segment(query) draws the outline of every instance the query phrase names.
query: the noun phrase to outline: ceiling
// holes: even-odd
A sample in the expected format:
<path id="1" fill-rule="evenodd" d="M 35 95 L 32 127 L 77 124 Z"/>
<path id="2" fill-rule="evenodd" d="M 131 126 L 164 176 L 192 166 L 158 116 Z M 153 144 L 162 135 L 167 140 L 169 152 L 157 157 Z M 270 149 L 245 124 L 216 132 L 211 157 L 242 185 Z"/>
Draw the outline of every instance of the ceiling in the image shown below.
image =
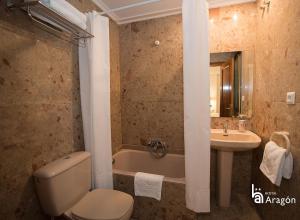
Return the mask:
<path id="1" fill-rule="evenodd" d="M 93 0 L 104 12 L 106 14 L 112 18 L 116 23 L 121 24 L 129 23 L 144 20 L 172 15 L 181 13 L 181 6 L 182 0 Z M 254 2 L 257 0 L 208 0 L 209 6 L 210 8 L 214 8 L 243 3 L 250 2 Z"/>

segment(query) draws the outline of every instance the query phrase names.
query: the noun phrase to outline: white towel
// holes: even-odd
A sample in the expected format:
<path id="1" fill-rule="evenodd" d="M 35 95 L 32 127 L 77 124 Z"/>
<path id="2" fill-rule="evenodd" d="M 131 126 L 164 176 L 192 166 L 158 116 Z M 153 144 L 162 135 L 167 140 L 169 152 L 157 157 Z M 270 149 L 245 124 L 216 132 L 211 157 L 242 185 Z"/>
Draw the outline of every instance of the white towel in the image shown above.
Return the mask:
<path id="1" fill-rule="evenodd" d="M 162 184 L 164 176 L 139 172 L 138 172 L 135 174 L 134 185 L 135 195 L 138 196 L 142 196 L 154 198 L 158 200 L 162 199 L 161 198 L 161 194 Z"/>
<path id="2" fill-rule="evenodd" d="M 286 179 L 290 179 L 292 175 L 293 167 L 293 158 L 291 152 L 286 156 L 283 169 L 283 177 Z"/>
<path id="3" fill-rule="evenodd" d="M 280 186 L 282 178 L 283 177 L 284 177 L 289 179 L 291 176 L 293 164 L 292 154 L 291 156 L 290 152 L 288 156 L 286 156 L 286 149 L 283 148 L 279 146 L 274 142 L 270 141 L 266 144 L 265 148 L 262 162 L 260 166 L 260 169 L 269 180 L 274 184 L 278 186 Z"/>
<path id="4" fill-rule="evenodd" d="M 42 0 L 43 3 L 63 16 L 67 19 L 75 24 L 85 30 L 87 27 L 86 23 L 87 19 L 86 16 L 69 3 L 64 0 Z"/>

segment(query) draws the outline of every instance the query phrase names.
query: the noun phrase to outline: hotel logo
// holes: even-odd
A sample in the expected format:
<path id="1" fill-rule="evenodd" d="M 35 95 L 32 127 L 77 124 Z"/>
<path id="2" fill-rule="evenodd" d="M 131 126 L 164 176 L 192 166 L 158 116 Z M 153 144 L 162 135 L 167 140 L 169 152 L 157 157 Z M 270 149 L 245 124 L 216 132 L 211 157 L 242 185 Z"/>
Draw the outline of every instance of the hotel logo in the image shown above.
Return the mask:
<path id="1" fill-rule="evenodd" d="M 296 204 L 296 198 L 288 196 L 284 197 L 278 197 L 276 192 L 262 192 L 262 188 L 256 188 L 253 183 L 251 187 L 252 188 L 251 192 L 251 196 L 255 204 L 277 204 L 281 206 L 285 206 L 291 204 Z"/>
<path id="2" fill-rule="evenodd" d="M 264 202 L 264 196 L 261 192 L 261 188 L 255 188 L 254 184 L 252 184 L 252 199 L 253 199 L 255 203 L 259 204 L 263 204 Z"/>

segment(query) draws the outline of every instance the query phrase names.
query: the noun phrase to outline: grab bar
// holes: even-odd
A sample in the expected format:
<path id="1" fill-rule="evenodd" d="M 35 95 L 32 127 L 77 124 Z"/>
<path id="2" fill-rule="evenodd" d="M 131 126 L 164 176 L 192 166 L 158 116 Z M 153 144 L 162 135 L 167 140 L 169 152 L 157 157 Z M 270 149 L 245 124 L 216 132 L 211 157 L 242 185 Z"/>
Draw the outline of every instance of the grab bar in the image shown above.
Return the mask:
<path id="1" fill-rule="evenodd" d="M 288 135 L 289 137 L 289 133 L 284 131 L 279 131 L 281 132 L 273 132 L 270 138 L 270 140 L 276 142 L 276 140 L 275 136 L 278 135 L 284 138 L 285 142 L 286 142 L 286 150 L 287 148 L 286 155 L 288 155 L 291 151 L 291 145 Z M 278 145 L 281 147 L 283 146 Z"/>

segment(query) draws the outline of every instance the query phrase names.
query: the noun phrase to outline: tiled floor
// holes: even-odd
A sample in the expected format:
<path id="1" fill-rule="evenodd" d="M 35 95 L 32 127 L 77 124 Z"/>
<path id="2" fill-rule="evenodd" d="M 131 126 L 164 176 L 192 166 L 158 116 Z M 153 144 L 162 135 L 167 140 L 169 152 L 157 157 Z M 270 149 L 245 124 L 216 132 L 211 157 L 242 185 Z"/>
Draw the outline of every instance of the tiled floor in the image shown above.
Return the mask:
<path id="1" fill-rule="evenodd" d="M 222 208 L 218 207 L 214 197 L 213 199 L 212 197 L 211 206 L 211 213 L 207 214 L 201 214 L 196 217 L 188 216 L 177 216 L 176 219 L 162 219 L 158 217 L 154 217 L 154 218 L 149 216 L 144 219 L 139 219 L 133 218 L 130 220 L 262 220 L 256 211 L 255 207 L 251 204 L 249 197 L 244 195 L 239 194 L 237 195 L 233 195 L 231 205 L 229 208 Z"/>
<path id="2" fill-rule="evenodd" d="M 239 194 L 237 195 L 233 195 L 232 197 L 231 206 L 228 208 L 222 208 L 218 207 L 216 201 L 212 197 L 212 200 L 211 213 L 206 215 L 202 214 L 198 216 L 198 220 L 261 220 L 261 219 L 256 210 L 254 206 L 252 205 L 249 197 L 244 195 Z"/>

